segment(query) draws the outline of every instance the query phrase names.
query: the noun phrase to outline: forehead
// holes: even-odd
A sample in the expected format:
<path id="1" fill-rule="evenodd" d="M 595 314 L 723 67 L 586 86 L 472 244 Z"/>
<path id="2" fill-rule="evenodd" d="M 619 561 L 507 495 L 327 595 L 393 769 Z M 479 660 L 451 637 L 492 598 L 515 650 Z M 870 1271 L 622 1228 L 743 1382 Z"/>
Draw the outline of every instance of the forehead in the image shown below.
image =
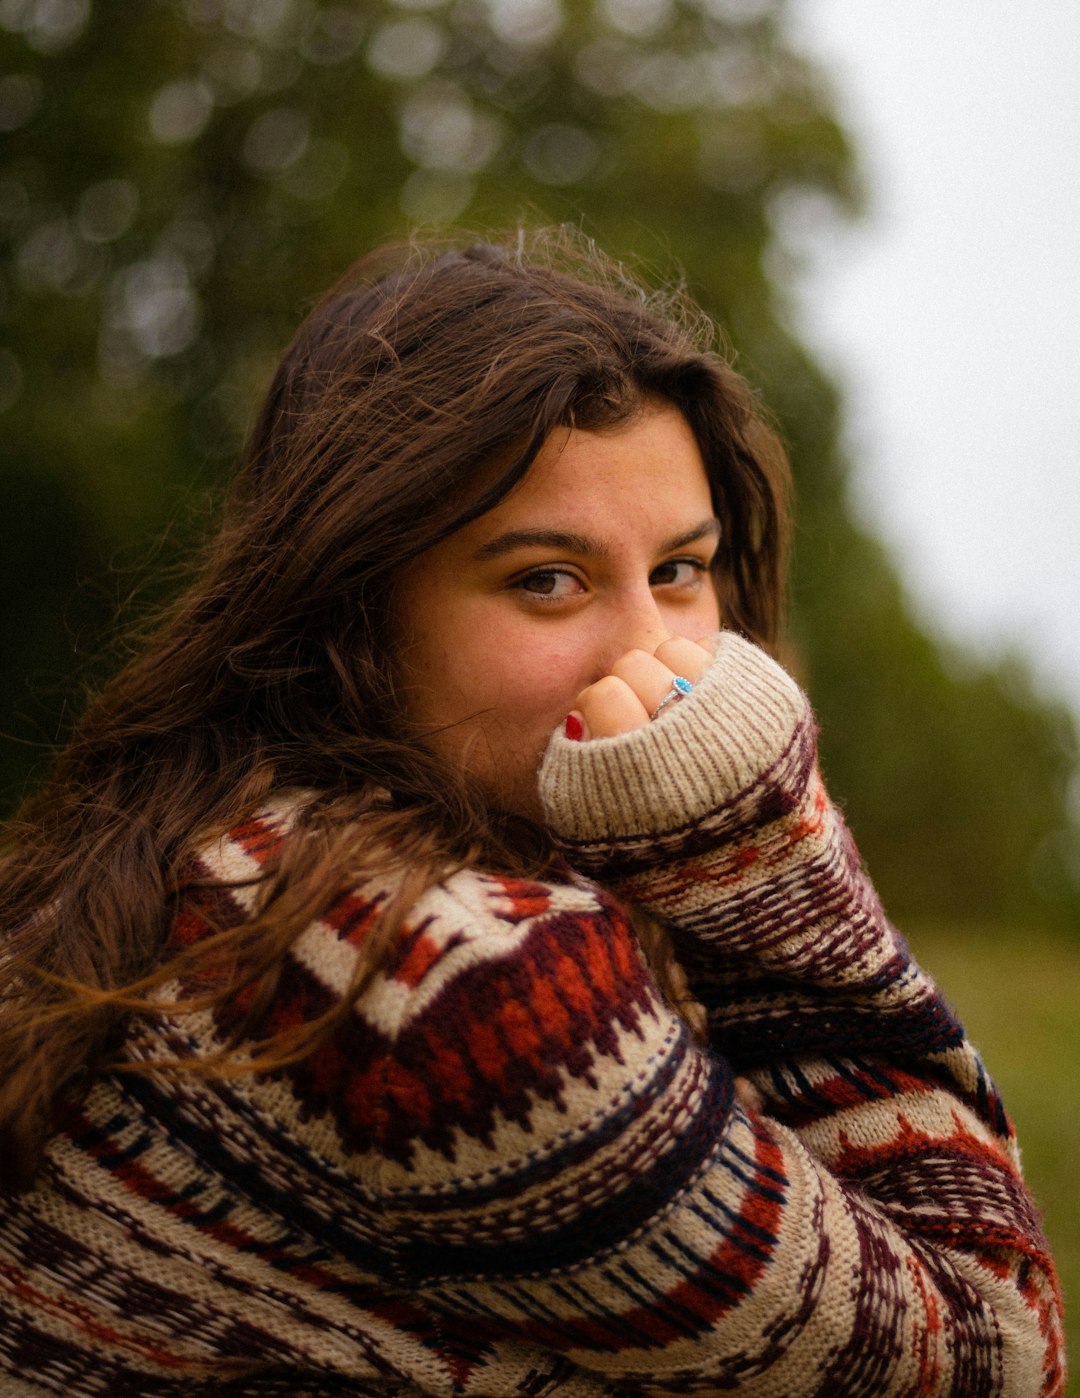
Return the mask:
<path id="1" fill-rule="evenodd" d="M 614 531 L 655 532 L 665 537 L 713 515 L 710 485 L 697 441 L 685 417 L 673 406 L 648 406 L 619 429 L 596 432 L 569 427 L 553 430 L 524 478 L 493 509 L 460 530 L 462 545 L 481 548 L 484 540 L 509 529 L 544 527 L 589 534 Z"/>

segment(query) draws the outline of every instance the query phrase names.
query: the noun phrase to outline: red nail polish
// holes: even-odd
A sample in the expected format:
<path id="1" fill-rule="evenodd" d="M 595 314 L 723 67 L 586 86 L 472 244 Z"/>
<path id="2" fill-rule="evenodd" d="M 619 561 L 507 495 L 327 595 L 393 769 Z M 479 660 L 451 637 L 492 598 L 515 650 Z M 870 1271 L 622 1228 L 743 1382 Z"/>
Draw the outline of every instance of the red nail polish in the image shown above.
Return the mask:
<path id="1" fill-rule="evenodd" d="M 567 717 L 565 721 L 565 734 L 566 738 L 572 741 L 582 741 L 584 734 L 584 726 L 582 720 L 577 714 L 572 712 Z"/>

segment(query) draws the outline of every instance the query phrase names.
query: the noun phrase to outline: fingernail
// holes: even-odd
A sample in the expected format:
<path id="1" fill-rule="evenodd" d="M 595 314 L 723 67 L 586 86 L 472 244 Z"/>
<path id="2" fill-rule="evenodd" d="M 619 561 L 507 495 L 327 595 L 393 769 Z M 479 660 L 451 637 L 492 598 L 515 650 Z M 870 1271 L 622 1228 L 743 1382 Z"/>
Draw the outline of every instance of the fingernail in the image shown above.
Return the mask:
<path id="1" fill-rule="evenodd" d="M 584 737 L 584 725 L 582 716 L 576 712 L 572 712 L 566 716 L 564 731 L 566 738 L 572 741 L 581 741 Z"/>

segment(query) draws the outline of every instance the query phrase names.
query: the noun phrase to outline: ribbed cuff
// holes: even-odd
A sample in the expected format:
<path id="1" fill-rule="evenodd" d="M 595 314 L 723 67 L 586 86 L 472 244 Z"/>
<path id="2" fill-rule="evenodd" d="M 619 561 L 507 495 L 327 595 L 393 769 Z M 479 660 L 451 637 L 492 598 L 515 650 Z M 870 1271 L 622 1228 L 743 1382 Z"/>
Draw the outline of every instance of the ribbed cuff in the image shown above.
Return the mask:
<path id="1" fill-rule="evenodd" d="M 786 751 L 796 730 L 808 715 L 807 701 L 794 680 L 762 650 L 730 631 L 720 634 L 713 662 L 688 697 L 668 707 L 659 718 L 627 734 L 581 742 L 569 741 L 559 729 L 552 736 L 540 768 L 540 794 L 552 832 L 569 841 L 611 840 L 668 833 L 713 811 L 749 789 Z"/>

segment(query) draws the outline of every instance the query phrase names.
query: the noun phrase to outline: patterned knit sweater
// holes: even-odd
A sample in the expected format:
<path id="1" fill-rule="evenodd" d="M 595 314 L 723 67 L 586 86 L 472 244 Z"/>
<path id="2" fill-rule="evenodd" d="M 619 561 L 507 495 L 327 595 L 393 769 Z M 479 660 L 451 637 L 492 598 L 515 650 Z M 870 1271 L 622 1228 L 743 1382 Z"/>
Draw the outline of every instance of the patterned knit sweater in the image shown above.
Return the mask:
<path id="1" fill-rule="evenodd" d="M 1052 1270 L 1000 1101 L 960 1025 L 890 927 L 816 771 L 813 722 L 797 685 L 759 650 L 728 634 L 695 693 L 644 730 L 581 744 L 553 737 L 540 773 L 543 799 L 568 861 L 561 883 L 459 871 L 419 899 L 393 955 L 334 1040 L 288 1070 L 227 1081 L 137 1073 L 102 1077 L 63 1123 L 35 1189 L 0 1206 L 0 1395 L 171 1395 L 614 1395 L 733 1392 L 782 1398 L 804 1395 L 1051 1395 L 1064 1391 L 1061 1317 Z M 356 886 L 293 945 L 273 1019 L 280 1028 L 327 1009 L 349 984 L 368 927 L 393 890 L 387 881 Z M 204 853 L 205 871 L 235 886 L 191 897 L 176 932 L 187 942 L 250 912 L 253 874 L 290 830 L 286 798 Z M 631 900 L 671 925 L 694 994 L 708 1012 L 710 1047 L 698 1046 L 656 989 L 626 917 Z M 133 1027 L 126 1051 L 135 1059 L 202 1055 L 220 1044 L 225 1024 L 207 1011 Z M 745 1105 L 734 1076 L 749 1077 L 760 1103 Z"/>

